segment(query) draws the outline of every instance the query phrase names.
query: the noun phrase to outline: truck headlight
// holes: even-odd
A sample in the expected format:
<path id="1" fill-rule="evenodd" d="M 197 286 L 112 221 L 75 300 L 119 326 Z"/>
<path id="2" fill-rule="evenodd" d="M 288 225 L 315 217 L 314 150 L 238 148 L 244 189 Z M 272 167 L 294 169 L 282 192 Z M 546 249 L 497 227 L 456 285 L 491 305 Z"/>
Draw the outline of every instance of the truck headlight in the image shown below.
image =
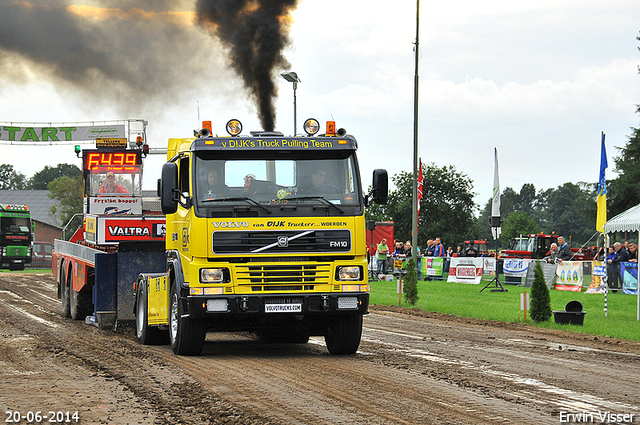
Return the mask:
<path id="1" fill-rule="evenodd" d="M 209 269 L 200 269 L 200 283 L 220 283 L 225 281 L 225 275 L 228 274 L 228 269 L 224 268 L 213 268 Z"/>
<path id="2" fill-rule="evenodd" d="M 338 266 L 337 269 L 337 280 L 344 281 L 357 281 L 361 280 L 361 275 L 362 275 L 360 266 Z"/>

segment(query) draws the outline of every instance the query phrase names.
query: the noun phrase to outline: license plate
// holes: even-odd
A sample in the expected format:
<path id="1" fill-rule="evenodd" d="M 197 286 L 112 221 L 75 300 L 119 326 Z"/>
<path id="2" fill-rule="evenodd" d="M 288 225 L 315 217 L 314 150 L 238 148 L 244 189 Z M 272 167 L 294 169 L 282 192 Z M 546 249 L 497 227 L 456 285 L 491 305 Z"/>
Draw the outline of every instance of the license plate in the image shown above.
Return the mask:
<path id="1" fill-rule="evenodd" d="M 302 312 L 302 303 L 296 303 L 294 304 L 265 304 L 265 313 L 283 313 Z"/>

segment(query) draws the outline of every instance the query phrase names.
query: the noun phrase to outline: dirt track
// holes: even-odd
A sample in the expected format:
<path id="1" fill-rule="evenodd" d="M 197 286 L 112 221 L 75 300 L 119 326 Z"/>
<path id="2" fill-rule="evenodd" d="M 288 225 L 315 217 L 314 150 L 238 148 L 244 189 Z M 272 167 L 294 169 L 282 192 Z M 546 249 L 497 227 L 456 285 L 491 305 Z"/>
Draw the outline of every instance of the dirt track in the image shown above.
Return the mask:
<path id="1" fill-rule="evenodd" d="M 600 415 L 619 414 L 608 419 L 624 419 L 622 414 L 633 415 L 631 423 L 640 423 L 640 344 L 536 329 L 531 327 L 464 320 L 432 314 L 409 314 L 374 307 L 365 320 L 363 339 L 358 355 L 342 357 L 329 356 L 320 337 L 302 345 L 263 344 L 246 334 L 208 334 L 203 354 L 198 357 L 177 357 L 168 346 L 152 347 L 138 345 L 128 326 L 110 333 L 60 316 L 53 278 L 47 275 L 0 273 L 0 405 L 5 423 L 9 417 L 7 411 L 42 412 L 48 421 L 48 412 L 77 412 L 82 424 L 199 424 L 216 423 L 261 424 L 550 424 L 567 423 L 568 415 L 591 414 L 594 423 L 602 423 Z"/>

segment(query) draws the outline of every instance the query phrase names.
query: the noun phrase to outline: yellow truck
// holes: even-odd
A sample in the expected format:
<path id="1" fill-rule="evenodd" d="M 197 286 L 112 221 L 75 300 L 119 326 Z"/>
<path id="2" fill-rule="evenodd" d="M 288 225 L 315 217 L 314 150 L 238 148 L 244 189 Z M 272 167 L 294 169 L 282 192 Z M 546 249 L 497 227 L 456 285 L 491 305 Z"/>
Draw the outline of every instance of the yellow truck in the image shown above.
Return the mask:
<path id="1" fill-rule="evenodd" d="M 159 344 L 169 342 L 177 355 L 200 355 L 207 331 L 242 331 L 255 333 L 265 341 L 284 343 L 306 343 L 310 336 L 324 336 L 330 354 L 353 354 L 360 344 L 363 315 L 367 313 L 369 300 L 364 209 L 369 202 L 387 203 L 388 172 L 380 169 L 374 171 L 372 191 L 364 195 L 356 155 L 357 141 L 330 121 L 325 134 L 317 135 L 320 124 L 311 118 L 304 125 L 306 134 L 286 137 L 277 132 L 253 132 L 248 136 L 241 135 L 242 124 L 236 119 L 227 122 L 228 137 L 212 137 L 210 122 L 205 122 L 195 138 L 170 139 L 158 189 L 162 210 L 166 217 L 166 273 L 141 273 L 135 283 L 136 338 L 143 344 Z"/>

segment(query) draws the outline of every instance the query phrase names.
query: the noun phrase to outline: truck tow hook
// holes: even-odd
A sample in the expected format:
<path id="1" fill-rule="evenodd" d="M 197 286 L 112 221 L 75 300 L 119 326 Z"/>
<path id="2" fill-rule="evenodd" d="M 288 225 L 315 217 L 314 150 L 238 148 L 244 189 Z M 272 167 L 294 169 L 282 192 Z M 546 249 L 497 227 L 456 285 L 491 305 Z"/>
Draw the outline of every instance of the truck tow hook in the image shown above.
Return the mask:
<path id="1" fill-rule="evenodd" d="M 240 309 L 244 312 L 246 312 L 248 309 L 248 296 L 242 296 L 240 302 Z"/>
<path id="2" fill-rule="evenodd" d="M 329 297 L 328 295 L 322 295 L 322 301 L 321 305 L 322 309 L 326 311 L 329 310 L 330 306 Z"/>

